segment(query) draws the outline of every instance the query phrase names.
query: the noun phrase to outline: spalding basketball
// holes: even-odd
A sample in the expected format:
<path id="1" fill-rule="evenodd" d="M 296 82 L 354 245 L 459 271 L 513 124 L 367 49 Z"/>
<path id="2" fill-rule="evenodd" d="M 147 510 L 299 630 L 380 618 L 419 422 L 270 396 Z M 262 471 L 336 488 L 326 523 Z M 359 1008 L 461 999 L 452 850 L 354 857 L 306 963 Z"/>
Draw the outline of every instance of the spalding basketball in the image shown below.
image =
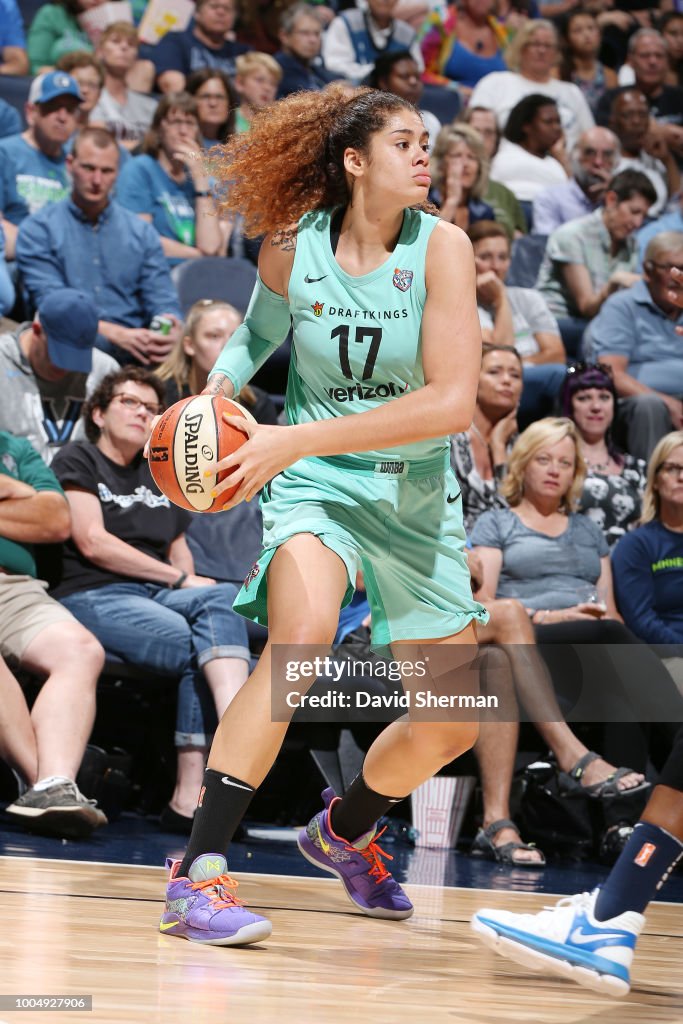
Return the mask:
<path id="1" fill-rule="evenodd" d="M 224 471 L 205 476 L 206 467 L 229 455 L 247 441 L 246 434 L 224 422 L 221 414 L 238 415 L 253 420 L 252 416 L 240 405 L 222 396 L 201 395 L 184 399 L 174 404 L 160 417 L 151 434 L 148 455 L 150 470 L 159 489 L 176 505 L 192 511 L 205 512 L 218 512 L 230 501 L 237 489 L 237 485 L 224 491 L 215 499 L 211 491 L 230 474 Z"/>

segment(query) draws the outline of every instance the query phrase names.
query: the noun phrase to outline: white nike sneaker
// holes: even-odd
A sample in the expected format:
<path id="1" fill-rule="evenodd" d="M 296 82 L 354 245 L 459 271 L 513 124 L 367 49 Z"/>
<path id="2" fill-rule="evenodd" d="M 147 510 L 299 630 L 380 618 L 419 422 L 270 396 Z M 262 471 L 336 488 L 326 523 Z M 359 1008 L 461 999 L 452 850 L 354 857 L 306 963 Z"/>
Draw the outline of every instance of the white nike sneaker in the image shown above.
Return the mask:
<path id="1" fill-rule="evenodd" d="M 484 943 L 502 955 L 537 971 L 546 969 L 554 974 L 571 979 L 595 991 L 614 996 L 627 995 L 630 988 L 630 969 L 637 940 L 645 922 L 644 916 L 631 910 L 607 921 L 595 921 L 594 908 L 599 889 L 562 899 L 552 908 L 547 908 L 535 915 L 488 909 L 479 910 L 471 920 L 471 928 Z"/>

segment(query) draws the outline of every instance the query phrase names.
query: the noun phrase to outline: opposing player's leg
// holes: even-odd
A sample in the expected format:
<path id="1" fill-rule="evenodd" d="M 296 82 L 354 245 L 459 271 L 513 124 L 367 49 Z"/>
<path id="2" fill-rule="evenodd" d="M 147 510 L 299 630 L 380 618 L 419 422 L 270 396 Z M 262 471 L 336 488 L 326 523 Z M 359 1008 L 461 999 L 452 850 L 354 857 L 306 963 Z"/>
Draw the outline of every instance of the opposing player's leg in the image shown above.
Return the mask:
<path id="1" fill-rule="evenodd" d="M 235 895 L 236 883 L 228 874 L 225 853 L 254 793 L 273 764 L 286 733 L 287 723 L 271 721 L 271 656 L 273 644 L 293 644 L 330 645 L 335 633 L 341 603 L 348 586 L 348 570 L 341 558 L 310 533 L 293 536 L 277 550 L 268 568 L 268 592 L 269 640 L 254 672 L 231 702 L 215 734 L 189 844 L 183 861 L 171 863 L 166 906 L 159 930 L 203 943 L 233 945 L 255 942 L 267 937 L 271 930 L 270 922 L 247 911 Z"/>
<path id="2" fill-rule="evenodd" d="M 474 745 L 478 732 L 477 721 L 416 721 L 407 716 L 392 723 L 382 732 L 369 749 L 361 772 L 340 799 L 329 789 L 323 793 L 325 806 L 299 835 L 298 845 L 303 855 L 312 863 L 340 879 L 350 900 L 368 916 L 403 920 L 413 913 L 412 903 L 384 865 L 383 858 L 391 858 L 378 844 L 377 819 L 440 769 Z M 411 641 L 391 644 L 396 660 L 423 658 L 426 650 L 432 651 L 431 662 L 439 664 L 438 677 L 453 676 L 445 688 L 456 689 L 462 674 L 476 654 L 476 636 L 473 624 L 469 624 L 459 634 L 439 640 Z M 438 645 L 440 652 L 436 658 L 433 652 Z"/>
<path id="3" fill-rule="evenodd" d="M 628 994 L 630 987 L 630 970 L 638 937 L 645 924 L 644 911 L 683 854 L 683 728 L 680 728 L 661 777 L 641 817 L 605 883 L 596 890 L 560 900 L 556 906 L 534 915 L 512 913 L 504 910 L 482 909 L 472 917 L 472 928 L 478 937 L 497 952 L 536 970 L 546 969 L 600 992 L 618 996 Z"/>

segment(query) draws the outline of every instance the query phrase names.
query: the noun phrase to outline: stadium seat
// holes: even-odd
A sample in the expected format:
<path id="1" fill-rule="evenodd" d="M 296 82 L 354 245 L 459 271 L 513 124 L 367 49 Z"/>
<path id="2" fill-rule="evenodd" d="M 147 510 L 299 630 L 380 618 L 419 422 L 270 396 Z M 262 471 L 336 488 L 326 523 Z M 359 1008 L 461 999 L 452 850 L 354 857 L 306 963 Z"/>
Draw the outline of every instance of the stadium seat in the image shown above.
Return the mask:
<path id="1" fill-rule="evenodd" d="M 182 311 L 185 316 L 193 303 L 201 299 L 214 299 L 228 302 L 245 314 L 257 274 L 256 266 L 248 260 L 240 258 L 205 257 L 199 259 L 186 261 L 173 268 L 171 275 L 177 290 Z M 289 335 L 286 340 L 258 371 L 253 382 L 266 391 L 274 398 L 278 407 L 282 406 L 287 377 L 291 347 L 291 339 Z"/>
<path id="2" fill-rule="evenodd" d="M 200 299 L 213 299 L 229 302 L 244 315 L 256 280 L 257 271 L 255 265 L 246 259 L 217 257 L 204 257 L 199 259 L 186 261 L 174 267 L 171 274 L 177 290 L 181 309 L 185 315 L 192 305 Z"/>
<path id="3" fill-rule="evenodd" d="M 18 0 L 18 6 L 27 32 L 39 8 L 43 6 L 46 0 Z"/>
<path id="4" fill-rule="evenodd" d="M 27 100 L 30 87 L 32 80 L 31 76 L 22 76 L 0 75 L 0 98 L 4 99 L 7 103 L 18 111 L 22 119 L 23 126 L 26 126 L 24 107 Z"/>
<path id="5" fill-rule="evenodd" d="M 510 269 L 506 279 L 506 285 L 513 286 L 531 288 L 535 287 L 538 272 L 545 252 L 548 237 L 544 235 L 526 235 L 515 240 L 513 244 Z"/>
<path id="6" fill-rule="evenodd" d="M 456 90 L 434 85 L 425 85 L 419 106 L 435 115 L 443 126 L 452 122 L 460 112 L 461 102 L 459 94 Z"/>

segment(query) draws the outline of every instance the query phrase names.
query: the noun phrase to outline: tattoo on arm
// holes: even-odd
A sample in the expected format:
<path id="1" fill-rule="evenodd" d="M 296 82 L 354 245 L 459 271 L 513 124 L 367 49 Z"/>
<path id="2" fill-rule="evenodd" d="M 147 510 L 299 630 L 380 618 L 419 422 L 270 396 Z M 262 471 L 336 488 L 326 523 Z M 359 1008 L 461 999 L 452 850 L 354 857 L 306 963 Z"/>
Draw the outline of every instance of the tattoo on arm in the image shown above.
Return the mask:
<path id="1" fill-rule="evenodd" d="M 271 245 L 275 247 L 279 247 L 282 251 L 287 252 L 294 251 L 296 247 L 296 242 L 298 227 L 295 227 L 275 232 L 271 239 Z"/>
<path id="2" fill-rule="evenodd" d="M 226 396 L 225 384 L 227 384 L 232 392 L 232 385 L 225 373 L 218 373 L 211 376 L 202 394 L 217 395 Z"/>

